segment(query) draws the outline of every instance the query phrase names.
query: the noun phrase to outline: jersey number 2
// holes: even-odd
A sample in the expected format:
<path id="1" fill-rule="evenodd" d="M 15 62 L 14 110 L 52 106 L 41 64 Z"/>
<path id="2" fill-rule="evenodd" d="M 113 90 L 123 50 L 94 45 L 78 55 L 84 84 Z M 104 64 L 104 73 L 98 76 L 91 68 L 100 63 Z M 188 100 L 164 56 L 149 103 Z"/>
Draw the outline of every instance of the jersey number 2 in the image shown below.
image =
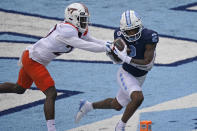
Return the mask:
<path id="1" fill-rule="evenodd" d="M 129 45 L 129 47 L 131 51 L 131 54 L 130 52 L 129 56 L 134 57 L 136 56 L 136 49 L 133 45 Z"/>

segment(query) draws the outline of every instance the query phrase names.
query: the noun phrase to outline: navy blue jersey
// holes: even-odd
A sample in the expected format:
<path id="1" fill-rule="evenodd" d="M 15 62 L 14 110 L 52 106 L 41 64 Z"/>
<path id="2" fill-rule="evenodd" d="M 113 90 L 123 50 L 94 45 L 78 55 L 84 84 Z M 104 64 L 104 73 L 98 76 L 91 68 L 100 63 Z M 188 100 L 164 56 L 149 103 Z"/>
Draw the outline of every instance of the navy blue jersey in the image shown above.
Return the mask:
<path id="1" fill-rule="evenodd" d="M 141 33 L 141 36 L 137 41 L 133 42 L 128 42 L 124 37 L 120 30 L 121 29 L 116 29 L 114 33 L 114 39 L 117 39 L 119 37 L 123 39 L 126 43 L 129 48 L 131 49 L 131 53 L 128 55 L 135 59 L 144 59 L 145 46 L 148 44 L 157 44 L 159 39 L 158 36 L 157 32 L 150 30 L 146 28 L 144 28 Z M 123 63 L 122 68 L 123 66 L 123 69 L 131 74 L 136 77 L 139 77 L 144 75 L 147 74 L 148 71 L 139 69 L 131 65 L 132 64 Z"/>

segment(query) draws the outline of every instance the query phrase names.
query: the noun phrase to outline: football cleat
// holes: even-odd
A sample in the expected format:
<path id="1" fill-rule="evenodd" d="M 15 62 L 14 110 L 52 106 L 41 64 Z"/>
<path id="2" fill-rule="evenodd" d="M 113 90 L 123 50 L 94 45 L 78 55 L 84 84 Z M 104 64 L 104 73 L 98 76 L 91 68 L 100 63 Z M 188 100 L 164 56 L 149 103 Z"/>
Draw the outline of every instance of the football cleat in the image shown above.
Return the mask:
<path id="1" fill-rule="evenodd" d="M 123 126 L 124 127 L 116 126 L 115 129 L 115 131 L 125 131 L 125 127 Z"/>
<path id="2" fill-rule="evenodd" d="M 76 115 L 75 119 L 75 123 L 78 123 L 84 115 L 86 115 L 90 110 L 91 112 L 92 107 L 91 109 L 90 102 L 83 100 L 81 100 L 80 103 L 79 109 Z"/>
<path id="3" fill-rule="evenodd" d="M 125 131 L 125 126 L 122 126 L 118 123 L 120 122 L 118 122 L 115 128 L 115 131 Z"/>

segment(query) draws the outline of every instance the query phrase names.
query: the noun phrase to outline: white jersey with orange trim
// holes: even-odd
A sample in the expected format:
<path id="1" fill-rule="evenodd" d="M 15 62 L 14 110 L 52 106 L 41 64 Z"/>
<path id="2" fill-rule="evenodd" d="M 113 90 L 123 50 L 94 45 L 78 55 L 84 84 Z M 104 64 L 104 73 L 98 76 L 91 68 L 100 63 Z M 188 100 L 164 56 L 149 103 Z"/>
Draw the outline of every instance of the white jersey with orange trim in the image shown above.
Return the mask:
<path id="1" fill-rule="evenodd" d="M 89 33 L 88 34 L 88 30 L 80 36 L 79 36 L 77 28 L 76 28 L 72 25 L 68 23 L 58 23 L 60 24 L 56 24 L 55 26 L 50 32 L 47 36 L 41 39 L 34 44 L 26 48 L 29 50 L 29 55 L 33 60 L 38 62 L 46 66 L 52 60 L 56 57 L 64 53 L 68 53 L 72 51 L 75 48 L 83 49 L 84 50 L 94 52 L 105 52 L 106 49 L 105 48 L 106 41 L 96 39 L 96 38 L 91 37 Z"/>

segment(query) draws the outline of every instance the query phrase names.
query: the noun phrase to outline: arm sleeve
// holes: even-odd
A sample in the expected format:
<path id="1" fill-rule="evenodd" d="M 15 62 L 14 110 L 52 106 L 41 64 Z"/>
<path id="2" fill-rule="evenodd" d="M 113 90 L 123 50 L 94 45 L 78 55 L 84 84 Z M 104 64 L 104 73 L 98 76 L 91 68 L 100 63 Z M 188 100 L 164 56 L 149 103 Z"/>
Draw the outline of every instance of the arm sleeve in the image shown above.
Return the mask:
<path id="1" fill-rule="evenodd" d="M 83 39 L 87 41 L 92 42 L 105 46 L 105 45 L 107 41 L 97 39 L 93 37 L 88 33 L 86 33 L 88 34 L 81 39 Z"/>
<path id="2" fill-rule="evenodd" d="M 106 48 L 105 50 L 105 45 L 103 44 L 98 44 L 94 42 L 92 42 L 86 41 L 77 37 L 68 37 L 66 38 L 60 35 L 57 35 L 56 38 L 56 40 L 60 41 L 75 48 L 83 49 L 84 50 L 94 52 L 105 52 Z"/>

